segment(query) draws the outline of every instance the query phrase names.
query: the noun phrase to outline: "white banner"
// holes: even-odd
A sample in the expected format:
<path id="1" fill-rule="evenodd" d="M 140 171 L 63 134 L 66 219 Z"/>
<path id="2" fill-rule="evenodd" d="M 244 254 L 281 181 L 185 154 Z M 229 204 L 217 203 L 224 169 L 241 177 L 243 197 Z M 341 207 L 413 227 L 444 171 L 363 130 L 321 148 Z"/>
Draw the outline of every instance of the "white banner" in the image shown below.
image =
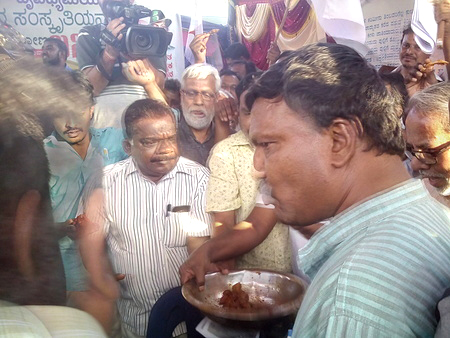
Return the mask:
<path id="1" fill-rule="evenodd" d="M 79 30 L 85 26 L 98 24 L 103 22 L 104 18 L 97 0 L 7 0 L 0 3 L 0 18 L 11 25 L 26 37 L 27 41 L 35 48 L 35 56 L 40 57 L 42 45 L 45 39 L 49 37 L 58 38 L 65 42 L 69 50 L 69 61 L 76 62 L 76 42 Z"/>

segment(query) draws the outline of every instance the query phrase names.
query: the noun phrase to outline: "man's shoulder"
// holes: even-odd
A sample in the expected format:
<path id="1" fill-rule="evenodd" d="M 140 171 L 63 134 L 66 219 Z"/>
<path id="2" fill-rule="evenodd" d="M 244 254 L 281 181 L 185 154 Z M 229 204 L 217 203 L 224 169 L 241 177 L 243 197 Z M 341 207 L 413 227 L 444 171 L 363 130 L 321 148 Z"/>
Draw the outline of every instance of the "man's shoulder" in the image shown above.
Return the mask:
<path id="1" fill-rule="evenodd" d="M 182 156 L 180 156 L 180 157 L 177 164 L 177 170 L 193 176 L 204 176 L 209 177 L 210 172 L 209 171 L 206 167 L 196 162 L 186 158 Z"/>
<path id="2" fill-rule="evenodd" d="M 80 29 L 79 36 L 89 35 L 90 36 L 97 38 L 99 38 L 102 30 L 104 26 L 103 24 L 96 24 L 98 25 L 85 26 Z"/>
<path id="3" fill-rule="evenodd" d="M 112 179 L 119 176 L 124 174 L 129 169 L 132 164 L 132 158 L 130 157 L 128 158 L 113 164 L 108 165 L 104 167 L 102 172 L 103 178 L 104 181 L 108 179 Z"/>

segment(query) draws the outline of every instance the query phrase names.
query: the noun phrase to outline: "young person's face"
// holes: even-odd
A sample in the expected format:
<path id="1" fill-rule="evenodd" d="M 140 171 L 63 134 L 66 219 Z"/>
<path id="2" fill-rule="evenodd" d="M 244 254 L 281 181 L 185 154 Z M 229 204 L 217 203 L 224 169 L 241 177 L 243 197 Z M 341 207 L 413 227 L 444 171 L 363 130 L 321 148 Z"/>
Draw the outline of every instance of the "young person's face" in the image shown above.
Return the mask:
<path id="1" fill-rule="evenodd" d="M 65 114 L 55 118 L 53 123 L 56 131 L 64 140 L 70 144 L 77 144 L 81 142 L 87 138 L 89 134 L 90 122 L 93 116 L 94 107 L 91 107 L 84 110 L 80 113 Z"/>

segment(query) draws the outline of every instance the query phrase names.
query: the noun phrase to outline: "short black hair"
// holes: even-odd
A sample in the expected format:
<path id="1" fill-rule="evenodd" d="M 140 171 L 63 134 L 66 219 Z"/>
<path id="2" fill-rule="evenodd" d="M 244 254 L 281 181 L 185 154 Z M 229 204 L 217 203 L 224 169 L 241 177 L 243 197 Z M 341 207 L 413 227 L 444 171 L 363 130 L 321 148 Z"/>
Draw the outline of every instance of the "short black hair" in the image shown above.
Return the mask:
<path id="1" fill-rule="evenodd" d="M 409 26 L 406 26 L 404 30 L 402 32 L 402 37 L 400 41 L 400 44 L 402 44 L 403 39 L 405 35 L 411 34 L 415 34 L 411 26 L 412 25 L 407 25 Z"/>
<path id="2" fill-rule="evenodd" d="M 92 105 L 95 103 L 94 96 L 94 89 L 92 85 L 87 78 L 81 71 L 76 70 L 69 72 L 69 73 L 76 84 L 78 84 L 88 95 L 89 100 L 91 101 Z"/>
<path id="3" fill-rule="evenodd" d="M 242 79 L 236 87 L 236 90 L 235 88 L 238 103 L 243 92 L 250 88 L 253 83 L 261 76 L 263 72 L 259 71 L 260 72 L 256 72 L 248 74 Z"/>
<path id="4" fill-rule="evenodd" d="M 238 78 L 240 80 L 241 80 L 238 74 L 235 72 L 227 68 L 223 68 L 219 73 L 220 77 L 225 76 L 234 76 Z"/>
<path id="5" fill-rule="evenodd" d="M 231 62 L 229 66 L 230 67 L 231 67 L 238 64 L 243 64 L 245 65 L 246 73 L 247 74 L 253 73 L 257 71 L 256 66 L 253 62 L 249 61 L 240 60 L 236 60 L 232 62 Z"/>
<path id="6" fill-rule="evenodd" d="M 246 47 L 241 43 L 236 42 L 236 43 L 231 44 L 224 52 L 224 57 L 226 58 L 230 58 L 233 60 L 237 60 L 241 59 L 242 56 L 246 59 L 250 59 L 250 55 Z"/>
<path id="7" fill-rule="evenodd" d="M 401 116 L 403 116 L 409 98 L 407 89 L 404 80 L 403 76 L 398 72 L 392 72 L 388 73 L 378 73 L 385 84 L 390 86 L 389 92 L 394 96 L 395 103 L 401 110 Z"/>
<path id="8" fill-rule="evenodd" d="M 160 119 L 170 115 L 175 125 L 176 124 L 176 120 L 174 115 L 170 107 L 160 101 L 149 99 L 142 99 L 136 101 L 129 106 L 126 110 L 124 114 L 124 120 L 126 136 L 129 140 L 133 137 L 134 127 L 135 123 L 140 120 L 145 118 L 149 118 Z"/>
<path id="9" fill-rule="evenodd" d="M 257 98 L 282 98 L 291 109 L 299 114 L 308 116 L 320 128 L 327 128 L 338 118 L 354 121 L 359 120 L 362 126 L 361 136 L 366 140 L 368 150 L 373 148 L 377 149 L 379 155 L 384 153 L 402 156 L 404 151 L 405 145 L 402 135 L 401 122 L 396 115 L 394 101 L 374 67 L 371 65 L 354 50 L 347 46 L 336 44 L 319 43 L 305 46 L 283 60 L 271 66 L 250 89 L 245 101 L 250 109 Z"/>
<path id="10" fill-rule="evenodd" d="M 170 78 L 172 79 L 166 79 L 164 83 L 164 89 L 174 92 L 179 92 L 181 89 L 181 84 L 179 80 Z"/>
<path id="11" fill-rule="evenodd" d="M 66 44 L 61 40 L 56 38 L 47 38 L 44 40 L 44 44 L 46 42 L 51 42 L 56 44 L 59 50 L 65 53 L 65 58 L 66 60 L 69 54 L 68 48 Z"/>

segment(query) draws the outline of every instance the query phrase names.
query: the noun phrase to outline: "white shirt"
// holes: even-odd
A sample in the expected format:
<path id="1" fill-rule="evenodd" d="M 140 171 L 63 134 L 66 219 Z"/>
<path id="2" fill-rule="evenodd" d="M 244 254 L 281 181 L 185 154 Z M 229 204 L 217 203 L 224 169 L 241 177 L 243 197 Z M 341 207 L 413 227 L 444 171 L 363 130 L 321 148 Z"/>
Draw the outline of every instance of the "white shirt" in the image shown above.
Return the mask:
<path id="1" fill-rule="evenodd" d="M 103 172 L 103 184 L 105 199 L 105 230 L 108 249 L 113 268 L 116 273 L 123 273 L 127 276 L 121 282 L 121 297 L 118 301 L 118 307 L 123 324 L 126 328 L 139 335 L 145 335 L 149 315 L 152 307 L 158 298 L 171 289 L 180 285 L 179 268 L 188 257 L 186 242 L 188 236 L 201 237 L 210 236 L 212 220 L 205 210 L 205 195 L 209 174 L 208 169 L 181 156 L 176 166 L 156 184 L 141 174 L 132 158 L 117 163 L 106 167 Z M 176 213 L 168 211 L 168 204 L 172 207 L 181 206 L 190 206 L 190 212 Z"/>

